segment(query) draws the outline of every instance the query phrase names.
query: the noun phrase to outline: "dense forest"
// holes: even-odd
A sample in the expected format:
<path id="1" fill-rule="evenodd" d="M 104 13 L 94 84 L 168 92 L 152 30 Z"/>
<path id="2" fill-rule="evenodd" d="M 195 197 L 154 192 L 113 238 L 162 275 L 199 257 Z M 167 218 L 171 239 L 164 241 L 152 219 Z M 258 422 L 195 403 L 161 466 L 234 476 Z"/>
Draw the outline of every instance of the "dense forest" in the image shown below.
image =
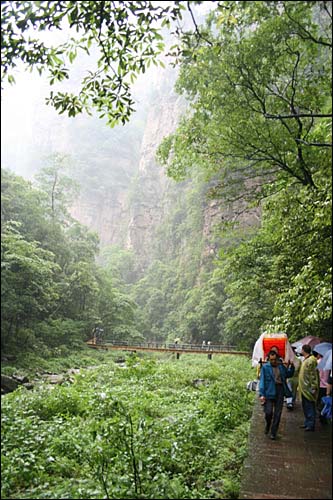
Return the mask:
<path id="1" fill-rule="evenodd" d="M 203 25 L 197 25 L 192 8 L 203 2 L 190 2 L 188 9 L 195 27 L 193 31 L 174 28 L 180 42 L 169 49 L 180 71 L 175 90 L 184 95 L 189 104 L 175 132 L 164 139 L 157 150 L 157 158 L 165 167 L 168 176 L 181 184 L 170 191 L 170 207 L 151 242 L 150 264 L 141 270 L 130 250 L 119 247 L 104 249 L 104 257 L 96 261 L 99 250 L 98 237 L 71 216 L 69 208 L 76 198 L 78 175 L 70 176 L 63 155 L 53 153 L 33 184 L 5 170 L 2 174 L 2 344 L 5 353 L 37 346 L 47 349 L 86 340 L 95 324 L 103 324 L 107 336 L 119 339 L 162 340 L 176 336 L 194 344 L 205 338 L 250 349 L 261 331 L 285 331 L 292 339 L 309 333 L 329 338 L 331 327 L 331 81 L 330 3 L 324 2 L 216 2 Z M 48 71 L 51 84 L 69 78 L 69 66 L 80 51 L 99 50 L 98 70 L 83 79 L 79 95 L 51 92 L 49 104 L 73 117 L 82 111 L 106 113 L 111 126 L 128 121 L 133 109 L 129 84 L 157 58 L 163 49 L 163 37 L 158 28 L 149 27 L 152 21 L 166 29 L 179 21 L 185 8 L 182 2 L 166 7 L 141 8 L 137 2 L 121 3 L 113 12 L 106 1 L 100 11 L 89 2 L 33 3 L 13 9 L 12 2 L 2 2 L 3 39 L 3 79 L 14 83 L 13 71 L 18 61 L 43 73 Z M 42 33 L 47 29 L 60 29 L 63 18 L 83 36 L 53 48 L 31 38 L 30 27 Z M 206 208 L 212 200 L 219 204 L 222 214 L 209 243 L 212 252 L 208 253 L 203 228 Z M 118 185 L 113 175 L 98 181 L 98 172 L 88 178 L 99 190 Z M 260 221 L 246 226 L 240 222 L 239 215 L 255 210 Z M 117 24 L 119 32 L 110 38 L 111 31 Z M 131 16 L 138 18 L 134 29 Z"/>

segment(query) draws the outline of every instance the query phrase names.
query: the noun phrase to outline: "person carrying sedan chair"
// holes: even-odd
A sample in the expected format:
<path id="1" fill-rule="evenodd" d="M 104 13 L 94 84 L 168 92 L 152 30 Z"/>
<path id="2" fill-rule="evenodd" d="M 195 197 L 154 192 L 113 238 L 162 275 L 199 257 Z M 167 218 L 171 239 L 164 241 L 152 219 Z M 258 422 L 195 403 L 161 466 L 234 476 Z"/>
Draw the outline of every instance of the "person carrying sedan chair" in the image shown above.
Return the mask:
<path id="1" fill-rule="evenodd" d="M 266 425 L 265 428 L 265 434 L 270 433 L 270 438 L 274 441 L 276 438 L 284 402 L 284 397 L 293 397 L 287 385 L 287 379 L 292 377 L 294 373 L 294 367 L 293 363 L 288 363 L 287 365 L 281 362 L 276 351 L 272 350 L 268 354 L 268 361 L 263 365 L 260 373 L 259 390 L 259 396 L 264 409 Z"/>

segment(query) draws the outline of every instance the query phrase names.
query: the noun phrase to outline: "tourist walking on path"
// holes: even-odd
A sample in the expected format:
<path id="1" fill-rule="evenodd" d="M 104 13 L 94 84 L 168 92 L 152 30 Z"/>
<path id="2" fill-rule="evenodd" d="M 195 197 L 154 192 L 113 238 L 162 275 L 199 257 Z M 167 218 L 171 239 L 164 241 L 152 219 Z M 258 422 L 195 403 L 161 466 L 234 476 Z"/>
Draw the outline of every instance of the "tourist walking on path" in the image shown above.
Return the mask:
<path id="1" fill-rule="evenodd" d="M 267 435 L 271 431 L 270 438 L 275 441 L 282 413 L 284 398 L 285 396 L 290 397 L 291 393 L 287 385 L 287 378 L 291 378 L 294 373 L 294 365 L 290 364 L 288 368 L 280 361 L 278 355 L 275 351 L 271 350 L 268 354 L 268 361 L 263 365 L 260 373 L 259 392 L 260 399 L 263 405 L 264 409 L 266 423 L 265 432 Z"/>
<path id="2" fill-rule="evenodd" d="M 311 353 L 311 347 L 308 343 L 302 346 L 301 354 L 304 358 L 299 373 L 299 389 L 301 397 L 304 416 L 304 423 L 301 427 L 306 431 L 315 431 L 316 408 L 316 404 L 319 392 L 319 374 L 317 368 L 317 360 Z"/>

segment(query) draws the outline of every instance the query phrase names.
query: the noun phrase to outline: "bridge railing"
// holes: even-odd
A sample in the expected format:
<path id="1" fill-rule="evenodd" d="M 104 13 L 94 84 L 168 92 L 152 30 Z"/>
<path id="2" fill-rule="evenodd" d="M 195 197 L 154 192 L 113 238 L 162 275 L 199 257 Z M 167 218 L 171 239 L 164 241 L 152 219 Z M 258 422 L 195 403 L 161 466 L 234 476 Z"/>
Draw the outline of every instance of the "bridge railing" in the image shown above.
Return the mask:
<path id="1" fill-rule="evenodd" d="M 106 340 L 101 343 L 112 346 L 127 347 L 149 348 L 156 349 L 167 349 L 187 351 L 199 350 L 203 352 L 207 352 L 211 351 L 220 352 L 232 351 L 236 350 L 236 347 L 231 345 L 218 344 L 202 345 L 203 344 L 173 343 L 149 342 L 141 343 L 124 341 L 112 340 Z"/>

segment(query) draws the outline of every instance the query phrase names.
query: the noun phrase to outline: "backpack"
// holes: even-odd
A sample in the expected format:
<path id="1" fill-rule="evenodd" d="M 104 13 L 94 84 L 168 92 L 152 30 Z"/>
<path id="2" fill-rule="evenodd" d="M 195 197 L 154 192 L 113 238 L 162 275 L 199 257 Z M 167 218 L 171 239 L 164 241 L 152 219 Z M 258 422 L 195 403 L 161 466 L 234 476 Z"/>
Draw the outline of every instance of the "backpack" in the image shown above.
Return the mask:
<path id="1" fill-rule="evenodd" d="M 252 380 L 247 383 L 247 390 L 252 391 L 256 391 L 257 389 L 258 381 L 256 380 Z"/>

